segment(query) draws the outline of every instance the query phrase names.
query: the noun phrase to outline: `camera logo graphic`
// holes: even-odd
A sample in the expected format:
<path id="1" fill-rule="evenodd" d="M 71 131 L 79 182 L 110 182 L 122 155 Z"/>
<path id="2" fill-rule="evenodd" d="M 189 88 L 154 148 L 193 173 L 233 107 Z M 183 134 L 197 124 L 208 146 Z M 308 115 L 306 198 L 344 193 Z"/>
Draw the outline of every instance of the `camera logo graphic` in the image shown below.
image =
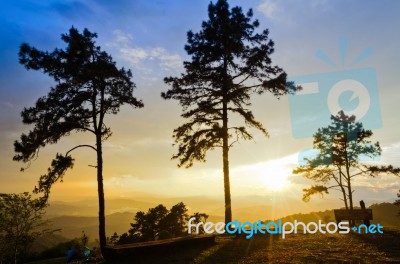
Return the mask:
<path id="1" fill-rule="evenodd" d="M 293 137 L 298 139 L 312 137 L 315 132 L 320 128 L 328 126 L 331 121 L 331 115 L 336 116 L 341 109 L 347 116 L 356 115 L 356 121 L 362 123 L 365 129 L 377 129 L 382 127 L 376 72 L 375 68 L 359 68 L 353 69 L 323 73 L 319 73 L 293 77 L 288 78 L 297 85 L 302 86 L 302 90 L 288 97 L 290 110 L 292 133 Z M 343 66 L 345 62 L 347 42 L 345 38 L 341 38 L 339 42 Z M 357 59 L 349 65 L 356 64 L 372 54 L 371 49 L 365 49 Z M 337 66 L 323 53 L 318 50 L 316 56 L 323 61 L 333 66 Z M 299 154 L 299 163 L 303 158 L 315 155 L 315 150 L 305 150 Z"/>

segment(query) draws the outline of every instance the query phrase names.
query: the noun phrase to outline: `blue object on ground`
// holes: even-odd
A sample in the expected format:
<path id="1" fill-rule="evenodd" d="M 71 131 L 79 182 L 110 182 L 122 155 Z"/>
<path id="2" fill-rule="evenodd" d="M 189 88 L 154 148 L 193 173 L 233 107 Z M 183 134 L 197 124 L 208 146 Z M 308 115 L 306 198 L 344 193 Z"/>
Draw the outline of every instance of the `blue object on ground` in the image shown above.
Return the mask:
<path id="1" fill-rule="evenodd" d="M 67 253 L 67 263 L 73 260 L 75 256 L 76 256 L 78 255 L 78 251 L 74 249 L 70 250 L 68 250 Z"/>

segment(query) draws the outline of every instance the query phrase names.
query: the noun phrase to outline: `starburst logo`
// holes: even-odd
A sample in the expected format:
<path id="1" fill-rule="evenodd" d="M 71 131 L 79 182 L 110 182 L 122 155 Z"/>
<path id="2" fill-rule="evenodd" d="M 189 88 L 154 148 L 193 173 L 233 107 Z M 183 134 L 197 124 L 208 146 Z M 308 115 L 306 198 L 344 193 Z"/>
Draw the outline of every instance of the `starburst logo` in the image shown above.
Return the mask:
<path id="1" fill-rule="evenodd" d="M 343 67 L 346 63 L 346 58 L 348 43 L 347 38 L 343 37 L 339 39 L 339 46 L 341 58 L 341 63 Z M 360 54 L 357 58 L 350 63 L 350 66 L 353 66 L 359 63 L 372 55 L 373 51 L 369 48 L 365 48 Z M 318 49 L 316 53 L 316 57 L 321 60 L 327 64 L 332 66 L 337 67 L 337 64 L 334 63 L 332 59 L 319 49 Z"/>
<path id="2" fill-rule="evenodd" d="M 355 115 L 358 120 L 362 119 L 367 113 L 369 109 L 371 100 L 368 89 L 359 80 L 351 79 L 338 81 L 329 91 L 327 101 L 329 110 L 331 114 L 336 115 L 342 109 L 346 115 Z M 346 38 L 340 38 L 339 43 L 342 67 L 346 65 L 346 58 L 348 43 Z M 367 48 L 353 61 L 349 65 L 353 66 L 361 62 L 372 55 L 372 49 Z M 320 50 L 317 50 L 316 57 L 329 65 L 336 67 L 338 66 L 325 53 Z"/>
<path id="3" fill-rule="evenodd" d="M 368 48 L 364 49 L 356 58 L 349 63 L 346 63 L 348 42 L 346 38 L 341 38 L 339 42 L 340 56 L 339 63 L 335 63 L 332 59 L 321 50 L 317 50 L 316 57 L 323 62 L 335 68 L 336 71 L 321 73 L 317 73 L 294 77 L 290 77 L 290 81 L 302 86 L 303 89 L 295 94 L 289 96 L 289 103 L 291 119 L 292 135 L 296 138 L 304 138 L 311 137 L 320 128 L 329 125 L 331 115 L 337 115 L 339 111 L 343 111 L 347 115 L 356 115 L 356 121 L 362 122 L 365 129 L 376 129 L 382 127 L 376 72 L 373 67 L 365 68 L 353 68 L 372 55 L 372 50 Z M 308 154 L 300 153 L 299 159 L 308 156 Z M 344 67 L 351 68 L 346 70 L 339 70 Z"/>

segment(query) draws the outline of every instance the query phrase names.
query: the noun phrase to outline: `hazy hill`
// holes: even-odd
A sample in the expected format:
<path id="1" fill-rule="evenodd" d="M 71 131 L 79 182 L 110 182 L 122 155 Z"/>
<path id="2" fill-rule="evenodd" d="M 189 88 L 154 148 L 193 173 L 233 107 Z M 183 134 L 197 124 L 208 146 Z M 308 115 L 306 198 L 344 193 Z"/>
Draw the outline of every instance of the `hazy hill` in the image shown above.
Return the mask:
<path id="1" fill-rule="evenodd" d="M 396 227 L 400 227 L 400 214 L 399 216 L 400 207 L 396 206 L 391 203 L 382 203 L 380 204 L 374 204 L 369 207 L 373 210 L 373 218 L 374 218 L 373 222 L 375 222 L 379 223 L 384 226 L 390 227 L 391 226 Z"/>
<path id="2" fill-rule="evenodd" d="M 51 217 L 64 215 L 75 216 L 97 216 L 98 212 L 98 199 L 87 199 L 82 201 L 67 202 L 55 201 L 51 202 L 49 207 L 46 210 L 46 216 Z M 148 210 L 148 208 L 153 207 L 158 204 L 154 203 L 156 202 L 141 201 L 125 198 L 120 198 L 116 199 L 111 199 L 106 201 L 106 215 L 108 215 L 119 212 L 130 212 L 135 213 L 138 211 Z"/>
<path id="3" fill-rule="evenodd" d="M 62 242 L 81 237 L 83 230 L 89 237 L 90 244 L 93 245 L 98 236 L 98 220 L 97 216 L 59 215 L 48 218 L 52 224 L 53 229 L 61 228 L 61 231 L 44 237 L 35 242 L 32 249 L 33 252 L 39 252 L 43 250 L 54 246 Z M 274 219 L 274 221 L 281 219 L 285 222 L 301 221 L 306 223 L 311 221 L 315 222 L 320 219 L 326 221 L 334 221 L 334 217 L 333 210 L 329 210 L 307 213 L 301 213 L 293 214 L 280 218 L 265 218 L 274 207 L 262 205 L 257 205 L 253 206 L 243 207 L 234 210 L 235 219 L 242 221 L 250 221 L 253 219 Z M 153 207 L 159 203 L 143 202 L 136 202 L 137 208 L 127 206 L 135 201 L 121 199 L 112 204 L 115 211 L 118 208 L 131 208 L 132 212 L 117 212 L 106 216 L 106 224 L 107 236 L 111 236 L 115 232 L 121 234 L 128 231 L 133 220 L 136 210 L 147 211 L 149 207 Z M 369 208 L 373 209 L 373 218 L 375 223 L 379 223 L 385 227 L 396 227 L 400 228 L 400 216 L 398 215 L 400 208 L 390 203 L 372 204 Z M 81 202 L 77 204 L 59 203 L 52 207 L 53 216 L 56 213 L 69 213 L 74 212 L 78 213 L 86 206 L 81 206 Z M 208 220 L 215 223 L 224 220 L 223 214 L 212 214 L 219 211 L 219 208 L 213 211 L 201 210 L 196 211 L 204 212 L 210 215 Z M 198 204 L 201 199 L 194 199 L 189 208 L 193 212 L 193 205 L 199 205 L 200 208 L 207 209 L 207 206 Z M 168 207 L 182 200 L 176 199 L 170 199 L 162 203 Z"/>
<path id="4" fill-rule="evenodd" d="M 68 241 L 82 236 L 82 230 L 89 238 L 89 246 L 96 246 L 96 240 L 98 237 L 98 218 L 95 216 L 83 216 L 65 215 L 63 216 L 50 217 L 49 219 L 52 229 L 61 229 L 61 230 L 48 235 L 43 236 L 36 241 L 35 242 L 30 250 L 32 252 L 40 252 L 44 250 L 55 246 L 60 243 Z M 106 224 L 107 236 L 111 236 L 115 232 L 121 234 L 128 231 L 130 227 L 130 223 L 133 222 L 134 214 L 132 213 L 127 212 L 123 213 L 116 213 L 106 216 Z"/>
<path id="5" fill-rule="evenodd" d="M 81 236 L 83 231 L 88 235 L 90 240 L 94 241 L 93 240 L 98 237 L 98 218 L 95 216 L 59 216 L 48 219 L 51 221 L 53 228 L 61 228 L 61 231 L 56 233 L 57 234 L 68 239 L 72 239 Z M 115 231 L 119 234 L 127 232 L 130 227 L 130 223 L 133 223 L 134 213 L 125 212 L 123 213 L 116 213 L 106 216 L 106 224 L 107 236 L 111 236 Z"/>
<path id="6" fill-rule="evenodd" d="M 368 207 L 373 210 L 373 223 L 378 223 L 385 227 L 400 227 L 400 218 L 399 214 L 400 207 L 396 206 L 391 203 L 381 203 L 379 204 L 374 204 Z M 335 221 L 334 213 L 333 210 L 325 210 L 327 211 L 314 212 L 303 214 L 302 213 L 289 215 L 280 219 L 284 222 L 292 222 L 295 220 L 300 221 L 305 223 L 312 222 L 316 222 L 319 220 L 331 221 Z"/>
<path id="7" fill-rule="evenodd" d="M 65 237 L 61 236 L 57 231 L 56 233 L 50 234 L 45 235 L 35 240 L 35 241 L 29 249 L 29 252 L 34 253 L 38 253 L 44 251 L 44 250 L 55 246 L 61 243 L 65 242 L 69 240 Z"/>
<path id="8" fill-rule="evenodd" d="M 282 194 L 275 194 L 272 198 L 269 196 L 257 196 L 235 197 L 232 201 L 234 219 L 241 221 L 256 221 L 260 219 L 275 219 L 293 213 L 293 211 L 302 212 L 309 212 L 311 207 L 314 210 L 323 210 L 337 207 L 337 204 L 328 200 L 316 200 L 311 203 L 305 203 L 298 197 L 288 197 Z M 165 197 L 160 197 L 142 196 L 144 197 L 106 199 L 106 215 L 110 215 L 117 212 L 129 212 L 134 214 L 139 211 L 145 211 L 160 204 L 162 204 L 169 208 L 174 205 L 180 202 L 184 202 L 189 210 L 189 214 L 196 212 L 204 212 L 215 217 L 223 219 L 224 213 L 224 204 L 223 197 L 210 197 L 200 196 L 167 198 Z M 98 211 L 98 202 L 96 198 L 77 201 L 71 201 L 67 202 L 51 201 L 49 206 L 46 210 L 46 214 L 48 218 L 67 215 L 72 216 L 90 216 L 97 217 Z"/>

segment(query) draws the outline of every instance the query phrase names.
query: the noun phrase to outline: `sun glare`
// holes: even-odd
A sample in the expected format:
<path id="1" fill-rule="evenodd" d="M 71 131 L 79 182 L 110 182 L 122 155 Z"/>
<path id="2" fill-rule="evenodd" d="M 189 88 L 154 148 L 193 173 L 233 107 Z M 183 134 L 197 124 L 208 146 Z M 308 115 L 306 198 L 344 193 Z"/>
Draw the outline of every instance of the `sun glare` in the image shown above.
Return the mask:
<path id="1" fill-rule="evenodd" d="M 289 187 L 290 183 L 287 178 L 291 175 L 291 170 L 284 161 L 280 160 L 274 160 L 272 161 L 264 162 L 238 168 L 237 172 L 241 175 L 246 175 L 246 178 L 254 180 L 259 186 L 265 188 L 269 190 L 278 192 L 283 190 Z"/>
<path id="2" fill-rule="evenodd" d="M 274 191 L 281 191 L 288 187 L 288 172 L 283 168 L 282 167 L 270 164 L 259 164 L 261 165 L 256 171 L 261 181 L 266 187 L 268 189 Z"/>

